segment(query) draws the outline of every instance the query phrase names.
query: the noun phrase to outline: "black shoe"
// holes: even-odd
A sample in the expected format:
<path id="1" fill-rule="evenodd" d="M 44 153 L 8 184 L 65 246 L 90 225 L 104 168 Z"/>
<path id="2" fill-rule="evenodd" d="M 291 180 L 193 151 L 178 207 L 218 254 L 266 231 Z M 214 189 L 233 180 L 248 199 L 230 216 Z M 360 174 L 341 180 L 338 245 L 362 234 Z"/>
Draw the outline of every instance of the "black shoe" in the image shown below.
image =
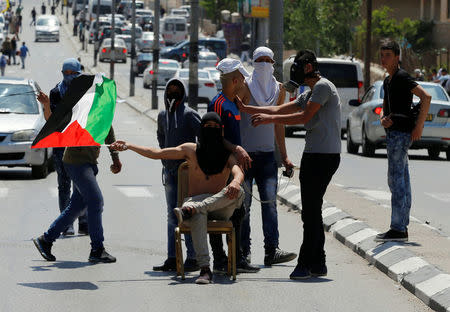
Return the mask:
<path id="1" fill-rule="evenodd" d="M 260 268 L 255 266 L 253 266 L 246 261 L 247 260 L 243 260 L 238 263 L 237 266 L 237 272 L 240 273 L 256 273 L 260 271 Z"/>
<path id="2" fill-rule="evenodd" d="M 46 242 L 43 235 L 40 236 L 40 237 L 33 239 L 34 244 L 40 253 L 42 257 L 48 261 L 54 261 L 56 260 L 55 256 L 51 254 L 52 243 Z"/>
<path id="3" fill-rule="evenodd" d="M 194 272 L 200 270 L 200 267 L 198 265 L 196 260 L 194 259 L 186 259 L 184 263 L 184 271 L 187 272 Z"/>
<path id="4" fill-rule="evenodd" d="M 116 258 L 111 255 L 107 252 L 106 252 L 104 248 L 99 248 L 95 250 L 93 249 L 92 248 L 89 257 L 89 262 L 94 263 L 111 263 L 116 262 Z"/>
<path id="5" fill-rule="evenodd" d="M 153 271 L 161 271 L 165 272 L 172 271 L 176 271 L 176 258 L 167 258 L 163 263 L 159 265 L 153 266 Z M 186 261 L 187 263 L 187 260 Z M 186 270 L 186 267 L 185 268 Z"/>
<path id="6" fill-rule="evenodd" d="M 71 225 L 61 234 L 64 236 L 73 235 L 75 234 L 74 230 L 73 225 Z"/>
<path id="7" fill-rule="evenodd" d="M 195 283 L 198 284 L 208 284 L 212 282 L 212 273 L 209 267 L 206 267 L 201 269 L 200 276 L 196 279 Z"/>
<path id="8" fill-rule="evenodd" d="M 311 277 L 311 273 L 309 269 L 299 264 L 298 264 L 290 275 L 290 279 L 295 280 L 302 280 L 307 279 Z"/>
<path id="9" fill-rule="evenodd" d="M 228 257 L 225 255 L 224 255 L 220 257 L 216 259 L 217 258 L 214 258 L 213 263 L 213 273 L 216 274 L 227 274 L 228 272 Z"/>
<path id="10" fill-rule="evenodd" d="M 292 260 L 296 258 L 297 254 L 289 252 L 284 251 L 278 248 L 277 248 L 270 250 L 266 250 L 266 252 L 264 260 L 264 265 L 266 266 L 270 266 L 273 264 L 277 264 L 287 262 Z"/>
<path id="11" fill-rule="evenodd" d="M 81 235 L 89 235 L 88 225 L 89 224 L 85 223 L 80 224 L 79 222 L 78 229 L 78 234 Z"/>
<path id="12" fill-rule="evenodd" d="M 317 268 L 311 268 L 310 272 L 312 277 L 322 277 L 327 276 L 327 267 L 324 263 L 324 265 Z"/>
<path id="13" fill-rule="evenodd" d="M 377 234 L 374 240 L 377 242 L 397 241 L 408 241 L 408 232 L 402 232 L 391 229 L 390 230 L 384 233 Z"/>

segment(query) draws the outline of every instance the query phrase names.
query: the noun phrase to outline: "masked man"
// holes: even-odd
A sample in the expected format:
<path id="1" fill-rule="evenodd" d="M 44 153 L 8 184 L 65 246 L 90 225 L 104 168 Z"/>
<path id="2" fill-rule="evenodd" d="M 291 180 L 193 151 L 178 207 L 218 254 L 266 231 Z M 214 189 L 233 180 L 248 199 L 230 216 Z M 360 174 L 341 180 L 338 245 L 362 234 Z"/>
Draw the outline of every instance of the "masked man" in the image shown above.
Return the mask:
<path id="1" fill-rule="evenodd" d="M 201 268 L 200 276 L 196 280 L 196 284 L 209 284 L 212 279 L 212 273 L 210 269 L 210 260 L 207 241 L 207 222 L 208 218 L 227 220 L 231 217 L 235 209 L 239 207 L 243 200 L 243 191 L 240 185 L 243 181 L 244 175 L 238 164 L 236 159 L 225 146 L 223 135 L 223 126 L 220 118 L 214 111 L 204 115 L 201 121 L 201 126 L 198 143 L 186 143 L 173 148 L 158 149 L 142 147 L 122 141 L 118 141 L 111 145 L 113 149 L 121 151 L 129 149 L 143 156 L 154 159 L 185 159 L 188 164 L 188 178 L 189 182 L 188 195 L 182 207 L 174 209 L 180 224 L 187 219 L 190 224 L 192 236 L 198 264 Z M 231 174 L 233 179 L 227 184 Z"/>
<path id="2" fill-rule="evenodd" d="M 252 159 L 252 167 L 245 171 L 246 192 L 244 201 L 245 213 L 241 231 L 241 244 L 244 257 L 250 262 L 250 248 L 251 244 L 250 233 L 250 209 L 252 201 L 252 186 L 255 179 L 260 194 L 261 204 L 265 254 L 264 262 L 266 266 L 290 261 L 296 258 L 296 254 L 279 249 L 279 237 L 276 199 L 277 191 L 277 178 L 278 170 L 275 158 L 275 140 L 279 148 L 283 165 L 292 171 L 293 165 L 287 156 L 283 125 L 266 124 L 255 128 L 251 124 L 251 115 L 244 112 L 241 115 L 240 130 L 242 146 L 249 154 Z M 245 104 L 253 106 L 274 106 L 283 104 L 286 91 L 273 75 L 274 54 L 272 50 L 266 47 L 258 47 L 253 54 L 253 63 L 254 71 L 245 81 L 245 86 L 238 94 Z"/>
<path id="3" fill-rule="evenodd" d="M 166 109 L 159 113 L 158 118 L 157 138 L 159 143 L 159 148 L 168 148 L 177 146 L 187 142 L 195 143 L 200 127 L 200 117 L 196 111 L 185 105 L 186 97 L 185 87 L 181 80 L 173 79 L 167 83 L 164 96 L 164 101 Z M 162 159 L 163 166 L 162 173 L 165 190 L 167 206 L 167 259 L 160 265 L 153 266 L 153 270 L 158 271 L 176 271 L 175 244 L 174 231 L 177 225 L 177 219 L 173 211 L 177 204 L 178 182 L 178 167 L 184 161 L 178 159 L 174 160 L 168 159 Z M 185 242 L 187 250 L 187 258 L 184 265 L 186 272 L 199 270 L 195 258 L 195 254 L 190 235 L 185 235 Z"/>
<path id="4" fill-rule="evenodd" d="M 58 83 L 50 92 L 49 98 L 50 100 L 50 110 L 44 108 L 44 115 L 47 121 L 51 114 L 57 107 L 61 102 L 72 80 L 76 77 L 81 74 L 81 65 L 74 57 L 64 60 L 62 68 L 63 80 Z M 71 187 L 71 180 L 63 165 L 63 156 L 65 148 L 53 148 L 53 158 L 55 169 L 57 173 L 59 209 L 61 213 L 69 206 Z M 78 218 L 78 233 L 82 235 L 88 235 L 88 225 L 85 211 Z M 63 232 L 63 235 L 74 235 L 73 223 Z"/>

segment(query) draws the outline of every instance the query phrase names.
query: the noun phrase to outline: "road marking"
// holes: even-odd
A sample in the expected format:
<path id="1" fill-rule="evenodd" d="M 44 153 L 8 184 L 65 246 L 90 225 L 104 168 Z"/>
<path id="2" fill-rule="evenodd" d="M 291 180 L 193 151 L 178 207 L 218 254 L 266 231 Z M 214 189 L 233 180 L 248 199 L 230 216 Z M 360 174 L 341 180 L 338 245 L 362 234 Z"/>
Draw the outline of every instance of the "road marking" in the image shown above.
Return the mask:
<path id="1" fill-rule="evenodd" d="M 145 197 L 152 198 L 156 196 L 149 191 L 149 187 L 145 186 L 116 186 L 120 192 L 122 192 L 125 196 L 130 197 L 136 198 L 139 197 Z"/>
<path id="2" fill-rule="evenodd" d="M 450 203 L 450 193 L 424 193 L 427 195 L 435 199 L 443 202 Z"/>
<path id="3" fill-rule="evenodd" d="M 9 190 L 8 188 L 0 188 L 0 198 L 6 198 Z"/>
<path id="4" fill-rule="evenodd" d="M 391 199 L 391 193 L 386 191 L 376 190 L 359 190 L 359 192 L 373 199 L 377 200 L 390 201 Z"/>

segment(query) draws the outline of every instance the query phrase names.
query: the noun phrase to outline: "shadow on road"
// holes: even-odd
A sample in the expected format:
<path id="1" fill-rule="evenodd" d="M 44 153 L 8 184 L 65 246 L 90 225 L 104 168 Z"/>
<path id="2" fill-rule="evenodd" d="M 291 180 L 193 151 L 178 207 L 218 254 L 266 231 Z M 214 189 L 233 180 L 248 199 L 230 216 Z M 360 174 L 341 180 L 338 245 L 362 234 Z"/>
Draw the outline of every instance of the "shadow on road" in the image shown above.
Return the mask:
<path id="1" fill-rule="evenodd" d="M 32 180 L 31 171 L 30 169 L 15 169 L 11 170 L 5 169 L 7 170 L 0 170 L 0 180 Z"/>
<path id="2" fill-rule="evenodd" d="M 18 285 L 34 288 L 57 291 L 68 290 L 97 290 L 98 288 L 96 285 L 90 282 L 43 282 L 39 283 L 18 283 Z"/>
<path id="3" fill-rule="evenodd" d="M 30 268 L 34 271 L 48 271 L 54 268 L 59 269 L 75 269 L 93 265 L 93 264 L 88 262 L 72 261 L 58 261 L 54 262 L 51 262 L 51 264 L 49 265 L 45 265 L 31 266 Z M 41 260 L 46 262 L 44 263 L 50 263 L 50 262 L 44 260 Z"/>

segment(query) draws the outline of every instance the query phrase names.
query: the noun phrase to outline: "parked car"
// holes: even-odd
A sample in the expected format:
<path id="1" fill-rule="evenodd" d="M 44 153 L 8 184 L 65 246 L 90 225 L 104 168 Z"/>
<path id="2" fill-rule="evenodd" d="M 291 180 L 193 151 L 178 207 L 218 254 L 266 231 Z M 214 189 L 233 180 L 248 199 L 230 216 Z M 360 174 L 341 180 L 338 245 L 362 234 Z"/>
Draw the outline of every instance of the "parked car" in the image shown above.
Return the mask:
<path id="1" fill-rule="evenodd" d="M 167 58 L 174 59 L 180 62 L 184 62 L 189 56 L 189 40 L 185 40 L 172 47 L 167 47 L 161 50 L 161 57 Z M 203 37 L 198 40 L 200 46 L 204 47 L 210 51 L 215 52 L 220 59 L 225 58 L 227 53 L 227 47 L 225 39 L 220 39 L 208 37 Z"/>
<path id="2" fill-rule="evenodd" d="M 59 43 L 60 29 L 60 23 L 58 19 L 55 15 L 42 15 L 37 18 L 36 22 L 35 31 L 35 41 L 44 40 L 54 40 Z"/>
<path id="3" fill-rule="evenodd" d="M 383 81 L 376 81 L 367 91 L 364 96 L 361 103 L 355 100 L 351 101 L 350 105 L 357 106 L 350 115 L 348 119 L 347 128 L 347 151 L 352 154 L 358 153 L 359 146 L 362 146 L 362 155 L 370 157 L 375 154 L 376 149 L 386 148 L 386 135 L 384 127 L 381 125 L 379 117 L 382 110 L 384 96 Z M 432 97 L 431 103 L 424 127 L 421 139 L 412 143 L 411 149 L 427 149 L 429 157 L 433 159 L 438 158 L 441 151 L 446 151 L 447 160 L 450 160 L 450 129 L 448 125 L 450 113 L 450 98 L 441 85 L 433 83 L 423 82 L 418 82 Z M 413 96 L 413 105 L 417 105 L 419 101 L 419 97 Z"/>
<path id="4" fill-rule="evenodd" d="M 93 43 L 95 40 L 95 36 L 97 29 L 97 20 L 95 20 L 90 23 L 88 33 L 88 41 L 89 43 Z M 99 19 L 99 29 L 100 31 L 103 26 L 111 27 L 111 24 L 109 20 L 108 20 L 104 17 L 100 16 Z"/>
<path id="5" fill-rule="evenodd" d="M 115 37 L 114 46 L 114 59 L 117 63 L 117 61 L 121 61 L 126 64 L 127 58 L 127 49 L 124 40 L 118 38 L 116 39 Z M 108 38 L 103 41 L 103 42 L 100 48 L 99 59 L 100 62 L 104 62 L 106 59 L 111 60 L 111 40 L 112 39 Z"/>
<path id="6" fill-rule="evenodd" d="M 349 101 L 355 99 L 359 101 L 364 93 L 363 86 L 363 75 L 360 63 L 359 62 L 346 59 L 324 58 L 317 58 L 319 65 L 319 69 L 321 76 L 326 78 L 332 82 L 337 88 L 341 102 L 341 127 L 343 135 L 346 131 L 347 119 L 354 108 L 349 105 Z M 296 55 L 293 55 L 283 62 L 283 74 L 285 80 L 289 80 L 290 73 L 290 69 Z M 303 125 L 294 125 L 290 126 L 285 126 L 287 136 L 292 135 L 293 132 L 299 130 L 303 130 Z M 304 91 L 309 89 L 308 87 L 300 86 L 296 93 L 287 98 L 292 100 Z"/>
<path id="7" fill-rule="evenodd" d="M 142 37 L 136 41 L 136 44 L 139 51 L 143 52 L 147 52 L 152 51 L 153 48 L 154 34 L 153 32 L 143 32 Z M 165 46 L 165 42 L 160 33 L 159 42 L 160 46 L 163 47 Z"/>
<path id="8" fill-rule="evenodd" d="M 161 85 L 165 86 L 168 81 L 173 78 L 175 74 L 180 67 L 180 64 L 176 61 L 168 59 L 160 59 L 158 65 L 157 85 L 161 86 Z M 152 61 L 145 70 L 143 74 L 143 88 L 149 88 L 151 85 L 154 73 L 153 68 Z"/>
<path id="9" fill-rule="evenodd" d="M 198 103 L 204 103 L 209 104 L 213 98 L 217 95 L 217 88 L 215 84 L 208 71 L 204 70 L 198 70 L 198 81 L 199 85 L 198 92 Z M 175 75 L 175 78 L 182 79 L 186 86 L 189 84 L 189 69 L 179 69 Z M 188 90 L 187 91 L 188 94 Z"/>
<path id="10" fill-rule="evenodd" d="M 219 59 L 216 53 L 212 52 L 210 52 L 200 51 L 198 57 L 198 69 L 202 69 L 206 67 L 214 67 L 218 65 Z M 183 68 L 189 68 L 189 60 L 187 60 L 183 62 Z"/>
<path id="11" fill-rule="evenodd" d="M 13 78 L 0 78 L 0 166 L 14 167 L 16 166 L 27 167 L 31 167 L 33 178 L 45 178 L 52 167 L 52 149 L 30 149 L 32 142 L 45 123 L 44 113 L 41 105 L 37 102 L 36 97 L 37 90 L 33 81 L 27 79 Z"/>
<path id="12" fill-rule="evenodd" d="M 215 83 L 218 91 L 221 91 L 222 89 L 222 85 L 220 79 L 220 72 L 215 68 L 217 67 L 205 67 L 203 69 L 208 71 L 211 77 Z"/>
<path id="13" fill-rule="evenodd" d="M 123 40 L 125 43 L 127 51 L 127 54 L 130 55 L 131 53 L 131 46 L 132 40 L 131 35 L 127 35 L 121 34 L 123 35 L 117 35 L 115 38 Z"/>
<path id="14" fill-rule="evenodd" d="M 143 74 L 144 71 L 152 61 L 153 59 L 153 54 L 151 53 L 141 53 L 137 55 L 137 59 L 135 64 L 134 67 L 134 71 L 136 74 L 137 75 Z"/>

